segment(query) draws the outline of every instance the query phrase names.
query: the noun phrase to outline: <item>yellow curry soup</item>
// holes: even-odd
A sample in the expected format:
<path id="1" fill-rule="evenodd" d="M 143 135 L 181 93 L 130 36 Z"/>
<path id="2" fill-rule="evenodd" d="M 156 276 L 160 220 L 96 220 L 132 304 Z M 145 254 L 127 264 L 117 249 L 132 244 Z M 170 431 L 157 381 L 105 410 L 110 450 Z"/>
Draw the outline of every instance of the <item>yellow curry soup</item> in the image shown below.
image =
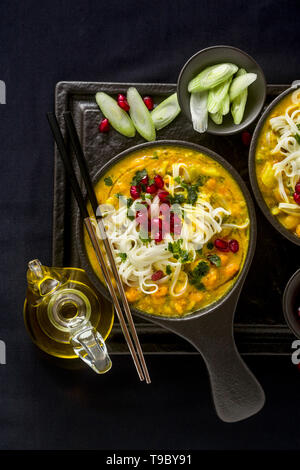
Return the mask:
<path id="1" fill-rule="evenodd" d="M 270 210 L 271 214 L 288 230 L 300 238 L 300 185 L 296 186 L 300 179 L 300 136 L 297 131 L 300 130 L 300 103 L 295 92 L 289 94 L 278 103 L 274 108 L 266 120 L 263 126 L 258 140 L 255 157 L 255 162 L 256 174 L 258 185 L 265 202 Z"/>
<path id="2" fill-rule="evenodd" d="M 127 297 L 132 306 L 150 314 L 174 317 L 179 317 L 205 307 L 215 302 L 225 295 L 235 282 L 243 266 L 247 254 L 250 228 L 247 205 L 239 186 L 229 173 L 218 162 L 203 154 L 187 148 L 168 146 L 163 147 L 154 146 L 137 151 L 119 161 L 102 176 L 95 188 L 99 203 L 112 205 L 122 219 L 127 222 L 125 212 L 129 212 L 128 201 L 133 201 L 132 205 L 136 204 L 132 187 L 140 189 L 143 185 L 136 176 L 147 176 L 148 186 L 157 180 L 158 175 L 164 182 L 164 187 L 158 191 L 158 195 L 165 191 L 173 202 L 180 201 L 188 222 L 182 221 L 181 230 L 194 224 L 197 229 L 190 237 L 193 242 L 188 244 L 182 235 L 166 234 L 167 240 L 146 241 L 142 246 L 134 247 L 135 253 L 131 256 L 131 245 L 126 245 L 126 250 L 122 251 L 120 246 L 124 246 L 125 240 L 119 239 L 112 230 L 112 244 L 116 250 L 115 257 L 124 285 Z M 85 244 L 89 260 L 98 277 L 103 281 L 97 261 L 89 240 L 85 232 Z M 158 198 L 157 194 L 140 193 L 141 201 L 148 208 Z M 142 258 L 142 268 L 137 273 L 130 261 Z M 195 247 L 193 243 L 206 235 L 206 242 Z M 147 263 L 147 250 L 152 250 L 151 267 Z M 198 206 L 205 214 L 203 220 L 197 212 Z M 208 227 L 203 235 L 199 229 L 203 224 Z M 136 245 L 134 237 L 128 232 L 127 239 L 133 237 L 132 245 Z M 120 209 L 120 198 L 127 206 Z M 164 215 L 159 214 L 160 222 L 164 223 Z M 148 269 L 149 274 L 145 275 L 142 283 L 141 278 Z M 136 236 L 136 227 L 131 230 Z M 133 186 L 132 182 L 138 182 L 138 186 Z M 161 249 L 160 255 L 155 253 Z M 134 220 L 127 223 L 133 224 Z"/>

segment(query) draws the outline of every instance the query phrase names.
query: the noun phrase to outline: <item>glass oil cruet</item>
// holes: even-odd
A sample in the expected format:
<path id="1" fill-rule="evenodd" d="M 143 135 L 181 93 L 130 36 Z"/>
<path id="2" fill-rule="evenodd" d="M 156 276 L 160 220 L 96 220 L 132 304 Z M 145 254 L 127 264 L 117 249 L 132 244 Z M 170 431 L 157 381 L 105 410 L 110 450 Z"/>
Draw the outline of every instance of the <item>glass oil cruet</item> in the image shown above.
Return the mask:
<path id="1" fill-rule="evenodd" d="M 29 262 L 27 274 L 27 294 L 24 306 L 24 318 L 27 329 L 35 344 L 47 353 L 57 357 L 66 358 L 74 358 L 79 357 L 97 373 L 101 374 L 106 372 L 110 369 L 112 364 L 106 348 L 105 341 L 112 327 L 113 319 L 113 310 L 110 304 L 101 305 L 101 300 L 95 293 L 88 279 L 84 270 L 76 268 L 50 268 L 42 265 L 38 259 Z"/>

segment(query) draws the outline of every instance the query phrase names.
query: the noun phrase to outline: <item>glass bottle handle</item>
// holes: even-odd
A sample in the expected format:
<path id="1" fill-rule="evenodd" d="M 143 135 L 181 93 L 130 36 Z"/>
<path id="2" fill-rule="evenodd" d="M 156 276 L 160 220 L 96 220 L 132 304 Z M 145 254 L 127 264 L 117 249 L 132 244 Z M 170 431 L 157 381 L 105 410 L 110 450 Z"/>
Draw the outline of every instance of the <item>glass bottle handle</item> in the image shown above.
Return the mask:
<path id="1" fill-rule="evenodd" d="M 107 351 L 105 343 L 99 332 L 88 322 L 83 327 L 76 330 L 71 338 L 71 344 L 73 347 L 75 354 L 94 370 L 96 373 L 101 374 L 108 372 L 112 365 L 112 363 Z"/>

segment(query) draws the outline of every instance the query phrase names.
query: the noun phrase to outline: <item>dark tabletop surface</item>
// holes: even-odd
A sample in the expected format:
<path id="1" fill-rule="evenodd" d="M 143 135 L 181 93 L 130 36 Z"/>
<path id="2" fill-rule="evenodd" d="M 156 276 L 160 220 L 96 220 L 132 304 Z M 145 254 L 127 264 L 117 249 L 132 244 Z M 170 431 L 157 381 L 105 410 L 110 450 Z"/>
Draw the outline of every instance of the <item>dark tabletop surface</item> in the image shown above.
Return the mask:
<path id="1" fill-rule="evenodd" d="M 299 54 L 300 3 L 296 0 L 274 1 L 270 0 L 240 1 L 236 0 L 142 1 L 30 1 L 22 2 L 2 0 L 0 20 L 0 79 L 5 81 L 7 88 L 7 104 L 0 106 L 1 171 L 0 282 L 1 313 L 0 336 L 7 346 L 7 365 L 0 365 L 0 449 L 298 449 L 300 444 L 299 407 L 300 373 L 287 356 L 279 358 L 255 357 L 245 359 L 264 387 L 267 399 L 264 411 L 242 423 L 229 425 L 220 422 L 214 412 L 211 400 L 207 372 L 200 356 L 157 356 L 147 357 L 153 383 L 149 386 L 140 384 L 129 357 L 114 357 L 114 367 L 107 376 L 99 377 L 86 369 L 72 371 L 57 367 L 41 358 L 25 332 L 22 317 L 26 266 L 29 259 L 38 258 L 45 264 L 51 263 L 51 244 L 53 185 L 53 144 L 45 117 L 46 112 L 53 109 L 55 83 L 62 80 L 146 82 L 176 82 L 181 67 L 188 57 L 204 47 L 217 44 L 232 44 L 253 55 L 263 68 L 269 83 L 289 83 L 300 76 Z"/>

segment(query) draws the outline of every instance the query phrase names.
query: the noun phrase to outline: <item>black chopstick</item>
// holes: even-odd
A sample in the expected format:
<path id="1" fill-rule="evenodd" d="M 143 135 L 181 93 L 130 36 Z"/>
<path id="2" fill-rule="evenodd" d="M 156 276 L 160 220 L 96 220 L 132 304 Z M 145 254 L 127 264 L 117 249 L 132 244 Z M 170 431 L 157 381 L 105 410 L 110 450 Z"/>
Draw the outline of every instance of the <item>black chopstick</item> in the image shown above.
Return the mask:
<path id="1" fill-rule="evenodd" d="M 95 230 L 91 222 L 89 214 L 86 207 L 85 201 L 80 188 L 72 163 L 71 158 L 68 151 L 58 123 L 56 117 L 53 113 L 47 113 L 47 118 L 60 154 L 64 164 L 66 172 L 79 207 L 80 212 L 83 219 L 90 238 L 109 290 L 119 319 L 122 330 L 126 340 L 140 379 L 144 381 L 144 375 L 135 350 L 125 322 L 121 308 L 108 271 L 106 265 Z"/>
<path id="2" fill-rule="evenodd" d="M 69 137 L 80 169 L 81 175 L 85 184 L 88 196 L 91 203 L 94 214 L 96 218 L 106 252 L 118 289 L 129 325 L 132 335 L 147 383 L 150 383 L 150 378 L 141 347 L 137 334 L 129 305 L 119 273 L 115 263 L 114 257 L 109 239 L 107 237 L 100 210 L 88 169 L 86 161 L 74 123 L 71 112 L 64 112 L 64 117 Z"/>

